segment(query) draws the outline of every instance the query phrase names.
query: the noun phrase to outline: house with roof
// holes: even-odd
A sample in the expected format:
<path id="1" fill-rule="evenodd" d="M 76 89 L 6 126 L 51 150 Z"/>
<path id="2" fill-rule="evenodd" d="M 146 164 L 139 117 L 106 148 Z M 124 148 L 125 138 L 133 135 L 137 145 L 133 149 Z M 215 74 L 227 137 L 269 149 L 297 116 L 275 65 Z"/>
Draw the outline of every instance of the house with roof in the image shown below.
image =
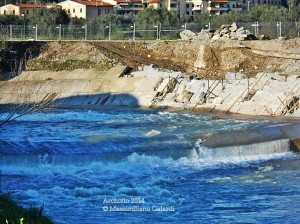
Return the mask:
<path id="1" fill-rule="evenodd" d="M 253 7 L 257 5 L 270 6 L 275 6 L 280 7 L 283 3 L 283 1 L 279 0 L 238 0 L 239 3 L 242 7 L 243 12 L 248 11 Z"/>
<path id="2" fill-rule="evenodd" d="M 12 4 L 8 4 L 1 7 L 0 8 L 0 14 L 3 15 L 13 15 L 18 16 L 25 15 L 29 15 L 33 14 L 35 10 L 41 8 L 42 6 L 38 4 L 18 4 L 14 5 Z"/>
<path id="3" fill-rule="evenodd" d="M 117 13 L 122 15 L 127 14 L 134 13 L 134 14 L 139 12 L 145 9 L 146 5 L 142 2 L 144 1 L 144 3 L 147 1 L 143 0 L 114 0 L 116 1 L 116 9 Z"/>
<path id="4" fill-rule="evenodd" d="M 146 3 L 148 3 L 147 6 L 150 7 L 154 8 L 155 9 L 163 8 L 164 2 L 166 0 L 150 0 Z"/>
<path id="5" fill-rule="evenodd" d="M 62 8 L 64 10 L 68 13 L 70 17 L 75 18 L 75 17 L 79 18 L 88 19 L 94 18 L 101 15 L 107 14 L 111 14 L 115 13 L 115 8 L 116 2 L 112 0 L 108 0 L 104 1 L 100 0 L 73 0 L 75 1 L 69 0 L 68 0 L 58 3 Z"/>
<path id="6" fill-rule="evenodd" d="M 220 15 L 225 14 L 233 10 L 237 10 L 241 11 L 242 9 L 242 8 L 238 6 L 237 2 L 239 1 L 237 0 L 209 0 L 208 3 L 207 12 L 211 15 Z"/>

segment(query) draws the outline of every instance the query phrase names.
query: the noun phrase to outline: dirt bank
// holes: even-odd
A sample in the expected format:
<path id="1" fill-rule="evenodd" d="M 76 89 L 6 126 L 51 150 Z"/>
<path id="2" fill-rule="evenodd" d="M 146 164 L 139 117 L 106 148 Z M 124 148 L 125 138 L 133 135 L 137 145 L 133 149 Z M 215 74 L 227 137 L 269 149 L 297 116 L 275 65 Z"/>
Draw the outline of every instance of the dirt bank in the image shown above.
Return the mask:
<path id="1" fill-rule="evenodd" d="M 81 68 L 96 68 L 102 70 L 106 70 L 113 66 L 122 64 L 127 66 L 136 71 L 139 66 L 152 64 L 160 69 L 177 71 L 207 79 L 220 78 L 224 78 L 226 72 L 240 72 L 248 76 L 252 77 L 261 72 L 265 72 L 278 73 L 285 76 L 296 75 L 300 70 L 300 39 L 291 40 L 247 41 L 218 41 L 214 42 L 192 41 L 163 41 L 141 42 L 99 42 L 94 41 L 82 42 L 2 42 L 6 47 L 1 49 L 1 54 L 0 59 L 2 76 L 5 72 L 11 72 L 19 61 L 28 61 L 27 66 L 22 69 L 33 70 L 51 70 L 55 71 L 62 70 L 71 70 Z M 27 58 L 25 58 L 25 52 L 27 52 Z"/>

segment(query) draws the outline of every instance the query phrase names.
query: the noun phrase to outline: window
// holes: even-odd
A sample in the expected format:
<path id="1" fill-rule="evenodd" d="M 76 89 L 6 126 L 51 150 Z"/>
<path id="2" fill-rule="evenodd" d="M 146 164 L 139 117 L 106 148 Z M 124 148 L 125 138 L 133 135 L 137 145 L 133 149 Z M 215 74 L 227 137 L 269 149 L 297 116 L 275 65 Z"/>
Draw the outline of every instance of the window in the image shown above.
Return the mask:
<path id="1" fill-rule="evenodd" d="M 29 10 L 26 11 L 27 15 L 29 14 Z"/>
<path id="2" fill-rule="evenodd" d="M 101 15 L 101 9 L 98 9 L 98 16 Z"/>
<path id="3" fill-rule="evenodd" d="M 75 13 L 75 8 L 73 8 L 73 13 Z"/>
<path id="4" fill-rule="evenodd" d="M 6 15 L 6 10 L 4 10 L 4 15 Z"/>
<path id="5" fill-rule="evenodd" d="M 70 9 L 68 9 L 68 13 L 70 13 Z"/>
<path id="6" fill-rule="evenodd" d="M 246 0 L 243 0 L 244 5 L 246 2 Z"/>
<path id="7" fill-rule="evenodd" d="M 258 4 L 260 4 L 260 0 L 258 0 Z"/>
<path id="8" fill-rule="evenodd" d="M 15 10 L 13 10 L 13 14 L 15 15 Z"/>

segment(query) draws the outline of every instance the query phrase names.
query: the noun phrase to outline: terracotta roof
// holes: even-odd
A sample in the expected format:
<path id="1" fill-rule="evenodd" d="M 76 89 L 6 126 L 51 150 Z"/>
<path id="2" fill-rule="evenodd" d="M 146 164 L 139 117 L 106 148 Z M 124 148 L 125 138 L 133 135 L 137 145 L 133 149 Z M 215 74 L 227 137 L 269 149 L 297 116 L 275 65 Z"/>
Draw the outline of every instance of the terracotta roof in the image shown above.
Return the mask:
<path id="1" fill-rule="evenodd" d="M 131 0 L 131 2 L 142 2 L 142 0 Z"/>
<path id="2" fill-rule="evenodd" d="M 42 6 L 38 4 L 17 4 L 15 5 L 21 8 L 41 8 Z"/>
<path id="3" fill-rule="evenodd" d="M 131 1 L 127 0 L 114 0 L 118 3 L 129 3 Z"/>
<path id="4" fill-rule="evenodd" d="M 158 3 L 162 1 L 160 0 L 150 0 L 149 4 L 150 3 Z"/>
<path id="5" fill-rule="evenodd" d="M 103 7 L 107 7 L 112 6 L 112 7 L 115 5 L 106 2 L 100 1 L 82 1 L 78 0 L 74 2 L 76 2 L 87 6 L 92 6 Z"/>

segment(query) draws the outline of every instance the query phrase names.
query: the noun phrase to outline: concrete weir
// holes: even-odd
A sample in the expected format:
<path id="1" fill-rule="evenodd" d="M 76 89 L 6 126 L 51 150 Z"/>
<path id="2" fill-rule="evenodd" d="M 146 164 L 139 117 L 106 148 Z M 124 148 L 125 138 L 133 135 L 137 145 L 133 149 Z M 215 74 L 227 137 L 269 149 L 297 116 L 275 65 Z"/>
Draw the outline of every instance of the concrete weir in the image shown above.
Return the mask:
<path id="1" fill-rule="evenodd" d="M 275 149 L 274 153 L 291 151 L 296 152 L 300 152 L 300 124 L 295 124 L 283 123 L 260 128 L 258 128 L 253 130 L 241 132 L 242 131 L 234 131 L 226 133 L 213 135 L 204 139 L 201 145 L 208 148 L 225 149 L 234 148 L 239 151 L 246 153 L 244 154 L 250 153 L 250 154 L 258 150 L 258 153 L 271 152 Z M 249 150 L 249 152 L 244 152 L 245 150 Z"/>

